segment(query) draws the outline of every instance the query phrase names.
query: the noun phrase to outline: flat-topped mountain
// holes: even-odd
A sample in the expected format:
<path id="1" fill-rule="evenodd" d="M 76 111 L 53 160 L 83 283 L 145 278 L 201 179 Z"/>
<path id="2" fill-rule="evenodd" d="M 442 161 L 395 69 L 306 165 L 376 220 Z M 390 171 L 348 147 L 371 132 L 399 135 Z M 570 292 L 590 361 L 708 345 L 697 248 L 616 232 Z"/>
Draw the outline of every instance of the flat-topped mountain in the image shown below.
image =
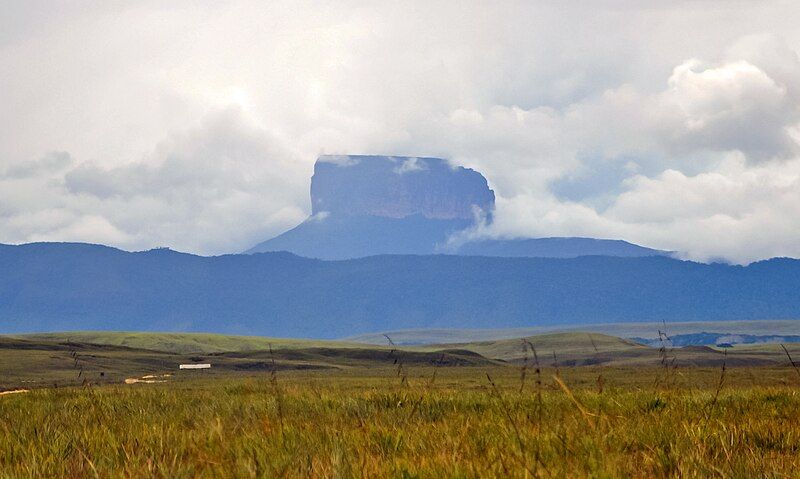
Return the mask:
<path id="1" fill-rule="evenodd" d="M 330 260 L 350 259 L 383 254 L 450 254 L 476 256 L 526 257 L 573 257 L 595 255 L 634 257 L 670 254 L 618 240 L 579 238 L 495 239 L 483 238 L 467 241 L 450 241 L 453 236 L 474 226 L 477 217 L 491 223 L 495 205 L 495 196 L 484 176 L 475 170 L 452 165 L 439 158 L 353 155 L 326 155 L 317 160 L 311 182 L 312 215 L 298 226 L 276 237 L 258 244 L 245 253 L 287 251 L 301 256 Z"/>
<path id="2" fill-rule="evenodd" d="M 358 216 L 362 215 L 392 218 L 403 218 L 416 215 L 431 219 L 474 219 L 476 208 L 486 213 L 493 211 L 495 199 L 494 193 L 488 186 L 487 180 L 479 173 L 471 169 L 450 166 L 446 161 L 436 158 L 349 155 L 345 156 L 326 155 L 317 160 L 311 182 L 312 215 L 329 214 Z"/>

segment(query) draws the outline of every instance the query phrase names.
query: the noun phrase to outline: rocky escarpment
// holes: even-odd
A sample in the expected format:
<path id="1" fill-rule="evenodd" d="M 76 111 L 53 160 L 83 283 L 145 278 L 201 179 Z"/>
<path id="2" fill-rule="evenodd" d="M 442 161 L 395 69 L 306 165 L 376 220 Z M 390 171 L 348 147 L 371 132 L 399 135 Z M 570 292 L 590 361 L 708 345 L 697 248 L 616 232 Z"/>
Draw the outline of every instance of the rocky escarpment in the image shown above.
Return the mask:
<path id="1" fill-rule="evenodd" d="M 321 156 L 316 163 L 311 183 L 312 216 L 324 212 L 331 214 L 362 215 L 392 218 L 403 218 L 416 215 L 431 219 L 473 219 L 477 209 L 489 215 L 494 208 L 495 195 L 481 174 L 471 169 L 452 166 L 442 159 L 432 158 L 346 155 L 347 156 Z"/>
<path id="2" fill-rule="evenodd" d="M 473 226 L 478 214 L 491 224 L 496 198 L 481 173 L 470 169 L 452 166 L 442 159 L 409 157 L 344 155 L 340 156 L 322 156 L 316 162 L 311 184 L 312 215 L 304 222 L 283 234 L 254 246 L 247 253 L 286 251 L 305 257 L 333 260 L 347 259 L 386 254 L 424 255 L 429 254 L 518 257 L 526 256 L 567 258 L 590 255 L 629 256 L 654 256 L 668 253 L 642 247 L 621 241 L 598 240 L 587 238 L 500 239 L 464 237 L 463 233 Z"/>

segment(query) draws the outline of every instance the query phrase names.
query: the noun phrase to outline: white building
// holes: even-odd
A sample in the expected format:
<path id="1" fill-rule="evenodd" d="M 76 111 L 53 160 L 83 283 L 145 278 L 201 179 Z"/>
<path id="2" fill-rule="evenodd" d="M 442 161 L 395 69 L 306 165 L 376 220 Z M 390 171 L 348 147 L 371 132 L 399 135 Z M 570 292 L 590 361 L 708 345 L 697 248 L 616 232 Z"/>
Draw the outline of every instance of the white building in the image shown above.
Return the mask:
<path id="1" fill-rule="evenodd" d="M 206 364 L 181 364 L 179 365 L 179 369 L 207 369 L 211 368 L 211 364 L 210 364 L 204 363 Z"/>

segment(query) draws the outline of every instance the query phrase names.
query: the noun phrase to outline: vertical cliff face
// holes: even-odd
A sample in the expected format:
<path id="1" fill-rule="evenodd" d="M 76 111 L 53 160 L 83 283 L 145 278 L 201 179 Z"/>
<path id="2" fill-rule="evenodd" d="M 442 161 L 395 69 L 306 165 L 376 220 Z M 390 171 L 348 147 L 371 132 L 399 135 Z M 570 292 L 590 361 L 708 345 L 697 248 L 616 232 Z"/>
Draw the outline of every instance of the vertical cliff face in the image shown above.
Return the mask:
<path id="1" fill-rule="evenodd" d="M 311 183 L 312 215 L 324 212 L 336 215 L 362 215 L 392 218 L 403 218 L 416 215 L 431 219 L 473 219 L 475 207 L 488 214 L 494 209 L 494 194 L 481 174 L 471 169 L 451 166 L 442 159 L 430 158 L 349 155 L 345 156 L 322 156 L 317 161 Z"/>
<path id="2" fill-rule="evenodd" d="M 624 242 L 575 238 L 513 239 L 485 239 L 458 245 L 448 242 L 454 235 L 474 225 L 477 209 L 490 221 L 495 205 L 495 196 L 482 175 L 474 170 L 452 166 L 442 159 L 430 158 L 341 155 L 320 157 L 316 162 L 311 184 L 312 216 L 291 230 L 251 248 L 248 253 L 287 251 L 306 257 L 335 260 L 386 254 L 406 254 L 421 255 L 439 253 L 485 256 L 505 256 L 574 257 L 586 255 L 643 256 L 668 254 Z"/>

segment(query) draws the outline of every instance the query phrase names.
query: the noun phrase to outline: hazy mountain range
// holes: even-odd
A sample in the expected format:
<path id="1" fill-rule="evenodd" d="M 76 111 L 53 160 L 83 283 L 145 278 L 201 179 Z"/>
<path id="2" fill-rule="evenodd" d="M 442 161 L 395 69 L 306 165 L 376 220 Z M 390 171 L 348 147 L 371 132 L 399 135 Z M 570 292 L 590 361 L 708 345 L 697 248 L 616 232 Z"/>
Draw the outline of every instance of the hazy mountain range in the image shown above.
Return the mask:
<path id="1" fill-rule="evenodd" d="M 531 325 L 652 321 L 783 319 L 800 318 L 800 260 L 775 259 L 744 266 L 693 263 L 664 257 L 631 258 L 590 256 L 568 259 L 544 258 L 501 258 L 439 255 L 415 256 L 379 256 L 343 261 L 322 261 L 281 253 L 202 257 L 165 250 L 131 253 L 95 245 L 47 243 L 0 247 L 0 327 L 2 332 L 105 329 L 167 331 L 182 330 L 329 338 L 390 329 L 523 327 Z"/>

